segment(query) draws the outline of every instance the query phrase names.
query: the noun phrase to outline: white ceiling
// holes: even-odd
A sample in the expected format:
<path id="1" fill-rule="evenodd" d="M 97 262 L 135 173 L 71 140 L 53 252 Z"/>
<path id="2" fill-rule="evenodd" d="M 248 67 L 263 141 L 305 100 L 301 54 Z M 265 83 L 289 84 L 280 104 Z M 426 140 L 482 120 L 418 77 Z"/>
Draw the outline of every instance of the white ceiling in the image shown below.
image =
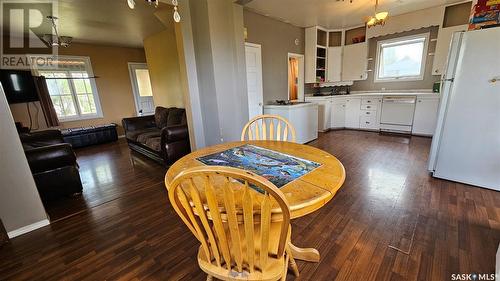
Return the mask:
<path id="1" fill-rule="evenodd" d="M 363 25 L 365 17 L 374 14 L 374 10 L 375 0 L 352 0 L 352 4 L 347 0 L 343 1 L 333 0 L 254 0 L 247 3 L 245 7 L 260 14 L 275 18 L 301 27 L 308 27 L 318 25 L 331 29 Z M 402 14 L 418 10 L 451 3 L 462 2 L 464 0 L 379 0 L 379 11 L 389 11 L 389 16 Z"/>
<path id="2" fill-rule="evenodd" d="M 72 36 L 74 42 L 130 47 L 143 47 L 143 40 L 150 35 L 163 31 L 165 27 L 159 19 L 154 14 L 157 10 L 172 9 L 172 6 L 161 2 L 158 8 L 148 4 L 143 0 L 135 0 L 136 4 L 133 10 L 128 7 L 127 0 L 56 0 L 55 13 L 59 19 L 56 22 L 58 31 L 60 36 Z M 22 20 L 12 21 L 12 26 L 7 23 L 1 27 L 5 30 L 8 29 L 22 32 L 24 29 Z M 35 31 L 38 36 L 50 32 L 50 25 Z M 48 21 L 44 17 L 42 20 Z"/>
<path id="3" fill-rule="evenodd" d="M 155 7 L 148 4 L 141 0 L 136 0 L 136 5 L 134 11 L 129 8 L 126 0 L 58 0 L 59 15 L 58 28 L 60 35 L 68 36 L 72 36 L 76 42 L 133 47 L 143 47 L 143 38 L 166 29 L 163 25 L 156 17 L 153 13 L 157 10 Z"/>

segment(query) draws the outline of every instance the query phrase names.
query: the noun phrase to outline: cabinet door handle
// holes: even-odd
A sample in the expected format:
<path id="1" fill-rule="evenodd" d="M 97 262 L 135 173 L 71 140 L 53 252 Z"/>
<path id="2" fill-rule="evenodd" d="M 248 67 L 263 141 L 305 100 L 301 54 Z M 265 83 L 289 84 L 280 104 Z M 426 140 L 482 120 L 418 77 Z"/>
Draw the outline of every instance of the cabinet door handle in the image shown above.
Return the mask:
<path id="1" fill-rule="evenodd" d="M 368 99 L 367 103 L 371 103 L 370 99 L 369 101 Z"/>
<path id="2" fill-rule="evenodd" d="M 367 108 L 371 108 L 371 106 L 367 106 Z"/>
<path id="3" fill-rule="evenodd" d="M 369 113 L 371 112 L 366 112 L 367 115 L 371 114 Z"/>
<path id="4" fill-rule="evenodd" d="M 364 123 L 369 124 L 371 123 L 367 121 Z"/>

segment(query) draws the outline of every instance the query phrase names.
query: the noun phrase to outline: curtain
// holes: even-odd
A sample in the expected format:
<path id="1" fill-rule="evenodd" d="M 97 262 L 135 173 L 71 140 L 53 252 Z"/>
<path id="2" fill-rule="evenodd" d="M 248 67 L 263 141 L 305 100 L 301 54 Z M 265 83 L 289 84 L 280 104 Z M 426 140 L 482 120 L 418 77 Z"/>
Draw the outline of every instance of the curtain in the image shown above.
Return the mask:
<path id="1" fill-rule="evenodd" d="M 298 60 L 295 58 L 290 58 L 289 61 L 289 99 L 292 100 L 296 100 L 298 97 L 297 88 L 298 68 Z"/>
<path id="2" fill-rule="evenodd" d="M 51 99 L 49 93 L 47 86 L 45 77 L 41 76 L 34 77 L 39 99 L 46 123 L 48 127 L 54 127 L 59 126 L 59 121 L 56 113 Z"/>

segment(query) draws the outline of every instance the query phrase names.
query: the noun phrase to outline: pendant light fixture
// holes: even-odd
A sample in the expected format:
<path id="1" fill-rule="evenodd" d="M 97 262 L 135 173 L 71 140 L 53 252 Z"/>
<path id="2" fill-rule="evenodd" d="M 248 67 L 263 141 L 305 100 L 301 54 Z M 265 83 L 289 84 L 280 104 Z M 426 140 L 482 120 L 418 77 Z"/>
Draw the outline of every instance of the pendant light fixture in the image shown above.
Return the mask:
<path id="1" fill-rule="evenodd" d="M 136 0 L 127 0 L 127 3 L 130 9 L 134 9 L 136 4 L 135 1 Z M 149 4 L 154 4 L 156 8 L 157 8 L 159 4 L 159 0 L 143 0 Z"/>
<path id="2" fill-rule="evenodd" d="M 175 22 L 179 23 L 181 19 L 180 15 L 178 11 L 178 0 L 172 0 L 172 4 L 174 7 L 174 9 L 173 18 Z M 127 0 L 127 3 L 130 9 L 134 9 L 136 4 L 135 1 L 136 0 Z M 159 0 L 143 0 L 146 2 L 150 4 L 154 4 L 156 8 L 157 8 L 159 4 Z"/>
<path id="3" fill-rule="evenodd" d="M 378 0 L 376 0 L 375 7 L 375 12 L 374 16 L 369 16 L 366 21 L 366 24 L 368 28 L 370 28 L 377 25 L 385 25 L 385 23 L 389 13 L 384 11 L 385 12 L 377 12 L 378 10 Z"/>
<path id="4" fill-rule="evenodd" d="M 174 9 L 173 18 L 175 22 L 179 23 L 181 19 L 180 15 L 178 11 L 178 0 L 172 0 L 172 4 L 174 7 Z"/>
<path id="5" fill-rule="evenodd" d="M 56 20 L 58 20 L 58 18 L 54 16 L 47 16 L 47 19 L 51 22 L 53 30 L 54 30 L 54 34 L 44 34 L 41 38 L 41 40 L 45 42 L 48 47 L 68 47 L 71 43 L 73 38 L 69 36 L 60 36 L 58 31 L 57 29 Z"/>

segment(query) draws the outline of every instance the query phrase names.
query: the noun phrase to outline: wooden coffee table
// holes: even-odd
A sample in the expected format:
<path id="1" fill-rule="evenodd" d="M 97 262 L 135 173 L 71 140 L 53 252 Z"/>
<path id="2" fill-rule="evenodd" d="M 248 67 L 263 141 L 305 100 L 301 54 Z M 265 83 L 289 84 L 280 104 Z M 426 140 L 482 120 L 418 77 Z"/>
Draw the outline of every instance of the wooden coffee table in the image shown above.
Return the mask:
<path id="1" fill-rule="evenodd" d="M 288 200 L 292 219 L 301 217 L 311 213 L 319 209 L 332 199 L 343 184 L 345 180 L 345 170 L 343 165 L 337 158 L 326 152 L 311 146 L 298 144 L 289 142 L 273 141 L 240 141 L 221 144 L 203 148 L 185 156 L 172 165 L 167 172 L 164 180 L 168 184 L 182 171 L 188 168 L 205 165 L 197 160 L 198 157 L 220 152 L 228 149 L 246 144 L 250 144 L 269 149 L 294 156 L 319 163 L 321 166 L 280 188 Z M 320 254 L 316 249 L 310 248 L 300 248 L 290 244 L 293 256 L 297 259 L 313 262 L 318 262 L 320 258 Z M 275 219 L 279 219 L 279 214 L 274 213 Z"/>

